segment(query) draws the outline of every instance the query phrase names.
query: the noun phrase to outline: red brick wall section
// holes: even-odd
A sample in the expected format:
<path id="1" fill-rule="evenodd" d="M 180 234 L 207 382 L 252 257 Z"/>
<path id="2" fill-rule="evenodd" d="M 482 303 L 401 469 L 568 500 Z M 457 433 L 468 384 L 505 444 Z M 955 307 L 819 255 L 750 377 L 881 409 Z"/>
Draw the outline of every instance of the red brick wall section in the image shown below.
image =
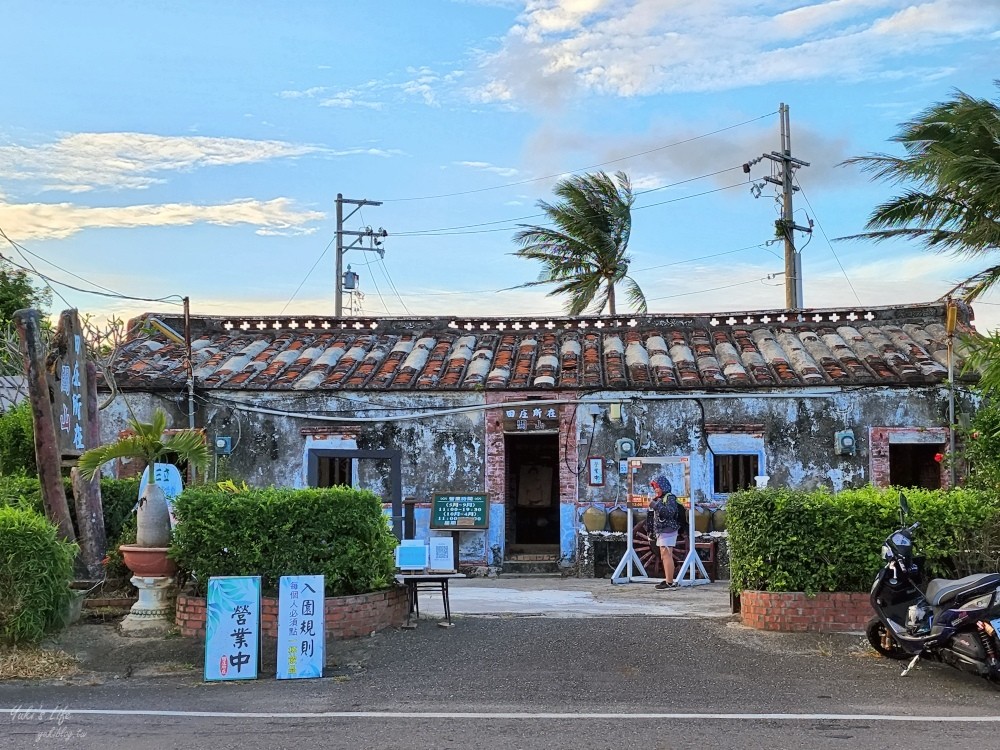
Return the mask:
<path id="1" fill-rule="evenodd" d="M 740 610 L 743 624 L 757 629 L 786 632 L 840 632 L 863 631 L 867 623 L 874 615 L 868 593 L 821 592 L 812 597 L 800 592 L 770 592 L 743 590 L 740 597 Z"/>
<path id="2" fill-rule="evenodd" d="M 342 639 L 365 636 L 389 627 L 399 627 L 405 622 L 407 608 L 407 599 L 405 587 L 396 587 L 383 591 L 344 597 L 327 597 L 325 601 L 325 619 L 327 638 Z M 205 637 L 206 603 L 204 598 L 179 593 L 176 600 L 175 623 L 183 636 Z M 277 638 L 277 599 L 264 597 L 261 603 L 261 628 L 263 636 Z"/>

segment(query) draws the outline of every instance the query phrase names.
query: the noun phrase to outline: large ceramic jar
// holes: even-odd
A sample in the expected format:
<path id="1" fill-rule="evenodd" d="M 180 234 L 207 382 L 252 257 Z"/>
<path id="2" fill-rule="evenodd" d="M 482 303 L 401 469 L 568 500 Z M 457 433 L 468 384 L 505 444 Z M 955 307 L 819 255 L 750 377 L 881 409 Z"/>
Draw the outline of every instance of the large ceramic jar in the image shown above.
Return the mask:
<path id="1" fill-rule="evenodd" d="M 727 515 L 725 508 L 718 508 L 713 515 L 713 530 L 719 532 L 726 531 Z"/>
<path id="2" fill-rule="evenodd" d="M 585 528 L 589 532 L 600 531 L 604 531 L 607 521 L 607 512 L 603 507 L 595 504 L 590 506 L 580 515 Z"/>
<path id="3" fill-rule="evenodd" d="M 696 506 L 695 519 L 695 528 L 698 533 L 707 533 L 709 530 L 709 525 L 711 518 L 711 512 L 707 509 L 701 506 Z"/>
<path id="4" fill-rule="evenodd" d="M 628 525 L 628 509 L 620 505 L 616 505 L 608 514 L 609 527 L 612 532 L 626 532 Z"/>

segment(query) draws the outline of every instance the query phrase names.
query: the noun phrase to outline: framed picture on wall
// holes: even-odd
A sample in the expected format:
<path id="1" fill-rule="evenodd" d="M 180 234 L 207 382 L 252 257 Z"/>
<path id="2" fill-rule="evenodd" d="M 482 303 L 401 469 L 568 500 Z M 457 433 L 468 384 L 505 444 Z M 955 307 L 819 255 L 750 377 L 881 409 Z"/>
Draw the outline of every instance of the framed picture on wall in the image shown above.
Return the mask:
<path id="1" fill-rule="evenodd" d="M 604 486 L 604 461 L 602 457 L 591 457 L 588 459 L 589 475 L 589 484 L 592 486 Z"/>

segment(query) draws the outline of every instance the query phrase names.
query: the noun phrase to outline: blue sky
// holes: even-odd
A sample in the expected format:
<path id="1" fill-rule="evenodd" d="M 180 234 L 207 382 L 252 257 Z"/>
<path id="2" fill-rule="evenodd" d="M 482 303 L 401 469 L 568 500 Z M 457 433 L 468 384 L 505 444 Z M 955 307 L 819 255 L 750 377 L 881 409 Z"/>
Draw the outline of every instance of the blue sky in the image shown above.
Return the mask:
<path id="1" fill-rule="evenodd" d="M 333 314 L 335 196 L 380 201 L 349 218 L 345 229 L 386 228 L 385 255 L 352 249 L 343 260 L 361 275 L 362 312 L 369 315 L 522 315 L 562 313 L 562 302 L 538 288 L 510 289 L 537 278 L 539 267 L 513 256 L 516 224 L 541 222 L 536 202 L 548 198 L 559 175 L 598 169 L 627 171 L 637 191 L 630 246 L 631 268 L 654 312 L 688 313 L 781 308 L 784 303 L 782 247 L 770 241 L 777 209 L 771 185 L 756 199 L 741 164 L 779 147 L 778 104 L 789 104 L 793 154 L 812 165 L 797 171 L 796 220 L 817 223 L 811 239 L 799 235 L 807 307 L 931 302 L 984 264 L 927 253 L 916 246 L 831 241 L 861 231 L 869 211 L 893 191 L 838 163 L 851 156 L 889 150 L 898 125 L 958 89 L 995 100 L 1000 3 L 993 0 L 699 0 L 381 0 L 377 2 L 29 2 L 6 0 L 0 92 L 6 105 L 0 127 L 0 229 L 30 252 L 1 247 L 3 256 L 71 285 L 145 298 L 189 295 L 195 315 Z M 169 308 L 161 304 L 81 293 L 56 284 L 67 303 L 100 316 Z M 980 330 L 1000 326 L 999 292 L 975 307 Z M 771 172 L 767 160 L 753 167 L 754 183 Z"/>

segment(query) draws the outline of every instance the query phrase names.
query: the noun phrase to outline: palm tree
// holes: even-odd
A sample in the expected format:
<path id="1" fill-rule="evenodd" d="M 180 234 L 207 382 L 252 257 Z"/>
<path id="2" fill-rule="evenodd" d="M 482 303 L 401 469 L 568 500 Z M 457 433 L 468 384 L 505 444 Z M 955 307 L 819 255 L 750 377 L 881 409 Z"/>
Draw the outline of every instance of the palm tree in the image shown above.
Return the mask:
<path id="1" fill-rule="evenodd" d="M 513 237 L 521 247 L 514 255 L 543 263 L 543 269 L 537 281 L 525 285 L 557 284 L 548 296 L 569 294 L 565 308 L 568 315 L 579 315 L 589 308 L 598 314 L 606 308 L 611 316 L 616 314 L 616 284 L 623 281 L 630 302 L 638 313 L 647 311 L 646 300 L 637 283 L 627 275 L 630 259 L 626 252 L 631 230 L 631 208 L 634 198 L 628 176 L 623 172 L 617 172 L 613 178 L 602 172 L 567 178 L 557 183 L 553 191 L 561 200 L 556 206 L 540 200 L 538 206 L 555 226 L 551 227 L 519 225 L 524 228 Z"/>
<path id="2" fill-rule="evenodd" d="M 879 241 L 896 238 L 915 238 L 932 251 L 952 253 L 959 256 L 978 257 L 1000 250 L 1000 104 L 956 91 L 951 99 L 935 104 L 913 120 L 903 124 L 899 133 L 890 140 L 902 144 L 906 154 L 902 157 L 880 154 L 851 158 L 845 164 L 857 164 L 874 178 L 906 186 L 901 194 L 876 207 L 865 226 L 869 231 L 842 239 L 864 238 Z M 1000 265 L 994 265 L 974 275 L 958 285 L 965 299 L 971 301 L 1000 281 Z"/>
<path id="3" fill-rule="evenodd" d="M 139 503 L 137 518 L 137 545 L 144 547 L 165 547 L 169 542 L 170 530 L 168 509 L 163 491 L 155 482 L 155 463 L 167 457 L 174 457 L 181 462 L 186 462 L 202 470 L 208 466 L 210 454 L 202 432 L 195 430 L 180 430 L 164 440 L 167 418 L 163 409 L 156 409 L 150 422 L 141 422 L 134 415 L 128 420 L 128 424 L 134 434 L 121 437 L 118 441 L 86 451 L 79 457 L 78 466 L 82 475 L 89 480 L 94 478 L 102 466 L 109 461 L 120 458 L 140 458 L 145 460 L 149 468 L 149 481 Z"/>

